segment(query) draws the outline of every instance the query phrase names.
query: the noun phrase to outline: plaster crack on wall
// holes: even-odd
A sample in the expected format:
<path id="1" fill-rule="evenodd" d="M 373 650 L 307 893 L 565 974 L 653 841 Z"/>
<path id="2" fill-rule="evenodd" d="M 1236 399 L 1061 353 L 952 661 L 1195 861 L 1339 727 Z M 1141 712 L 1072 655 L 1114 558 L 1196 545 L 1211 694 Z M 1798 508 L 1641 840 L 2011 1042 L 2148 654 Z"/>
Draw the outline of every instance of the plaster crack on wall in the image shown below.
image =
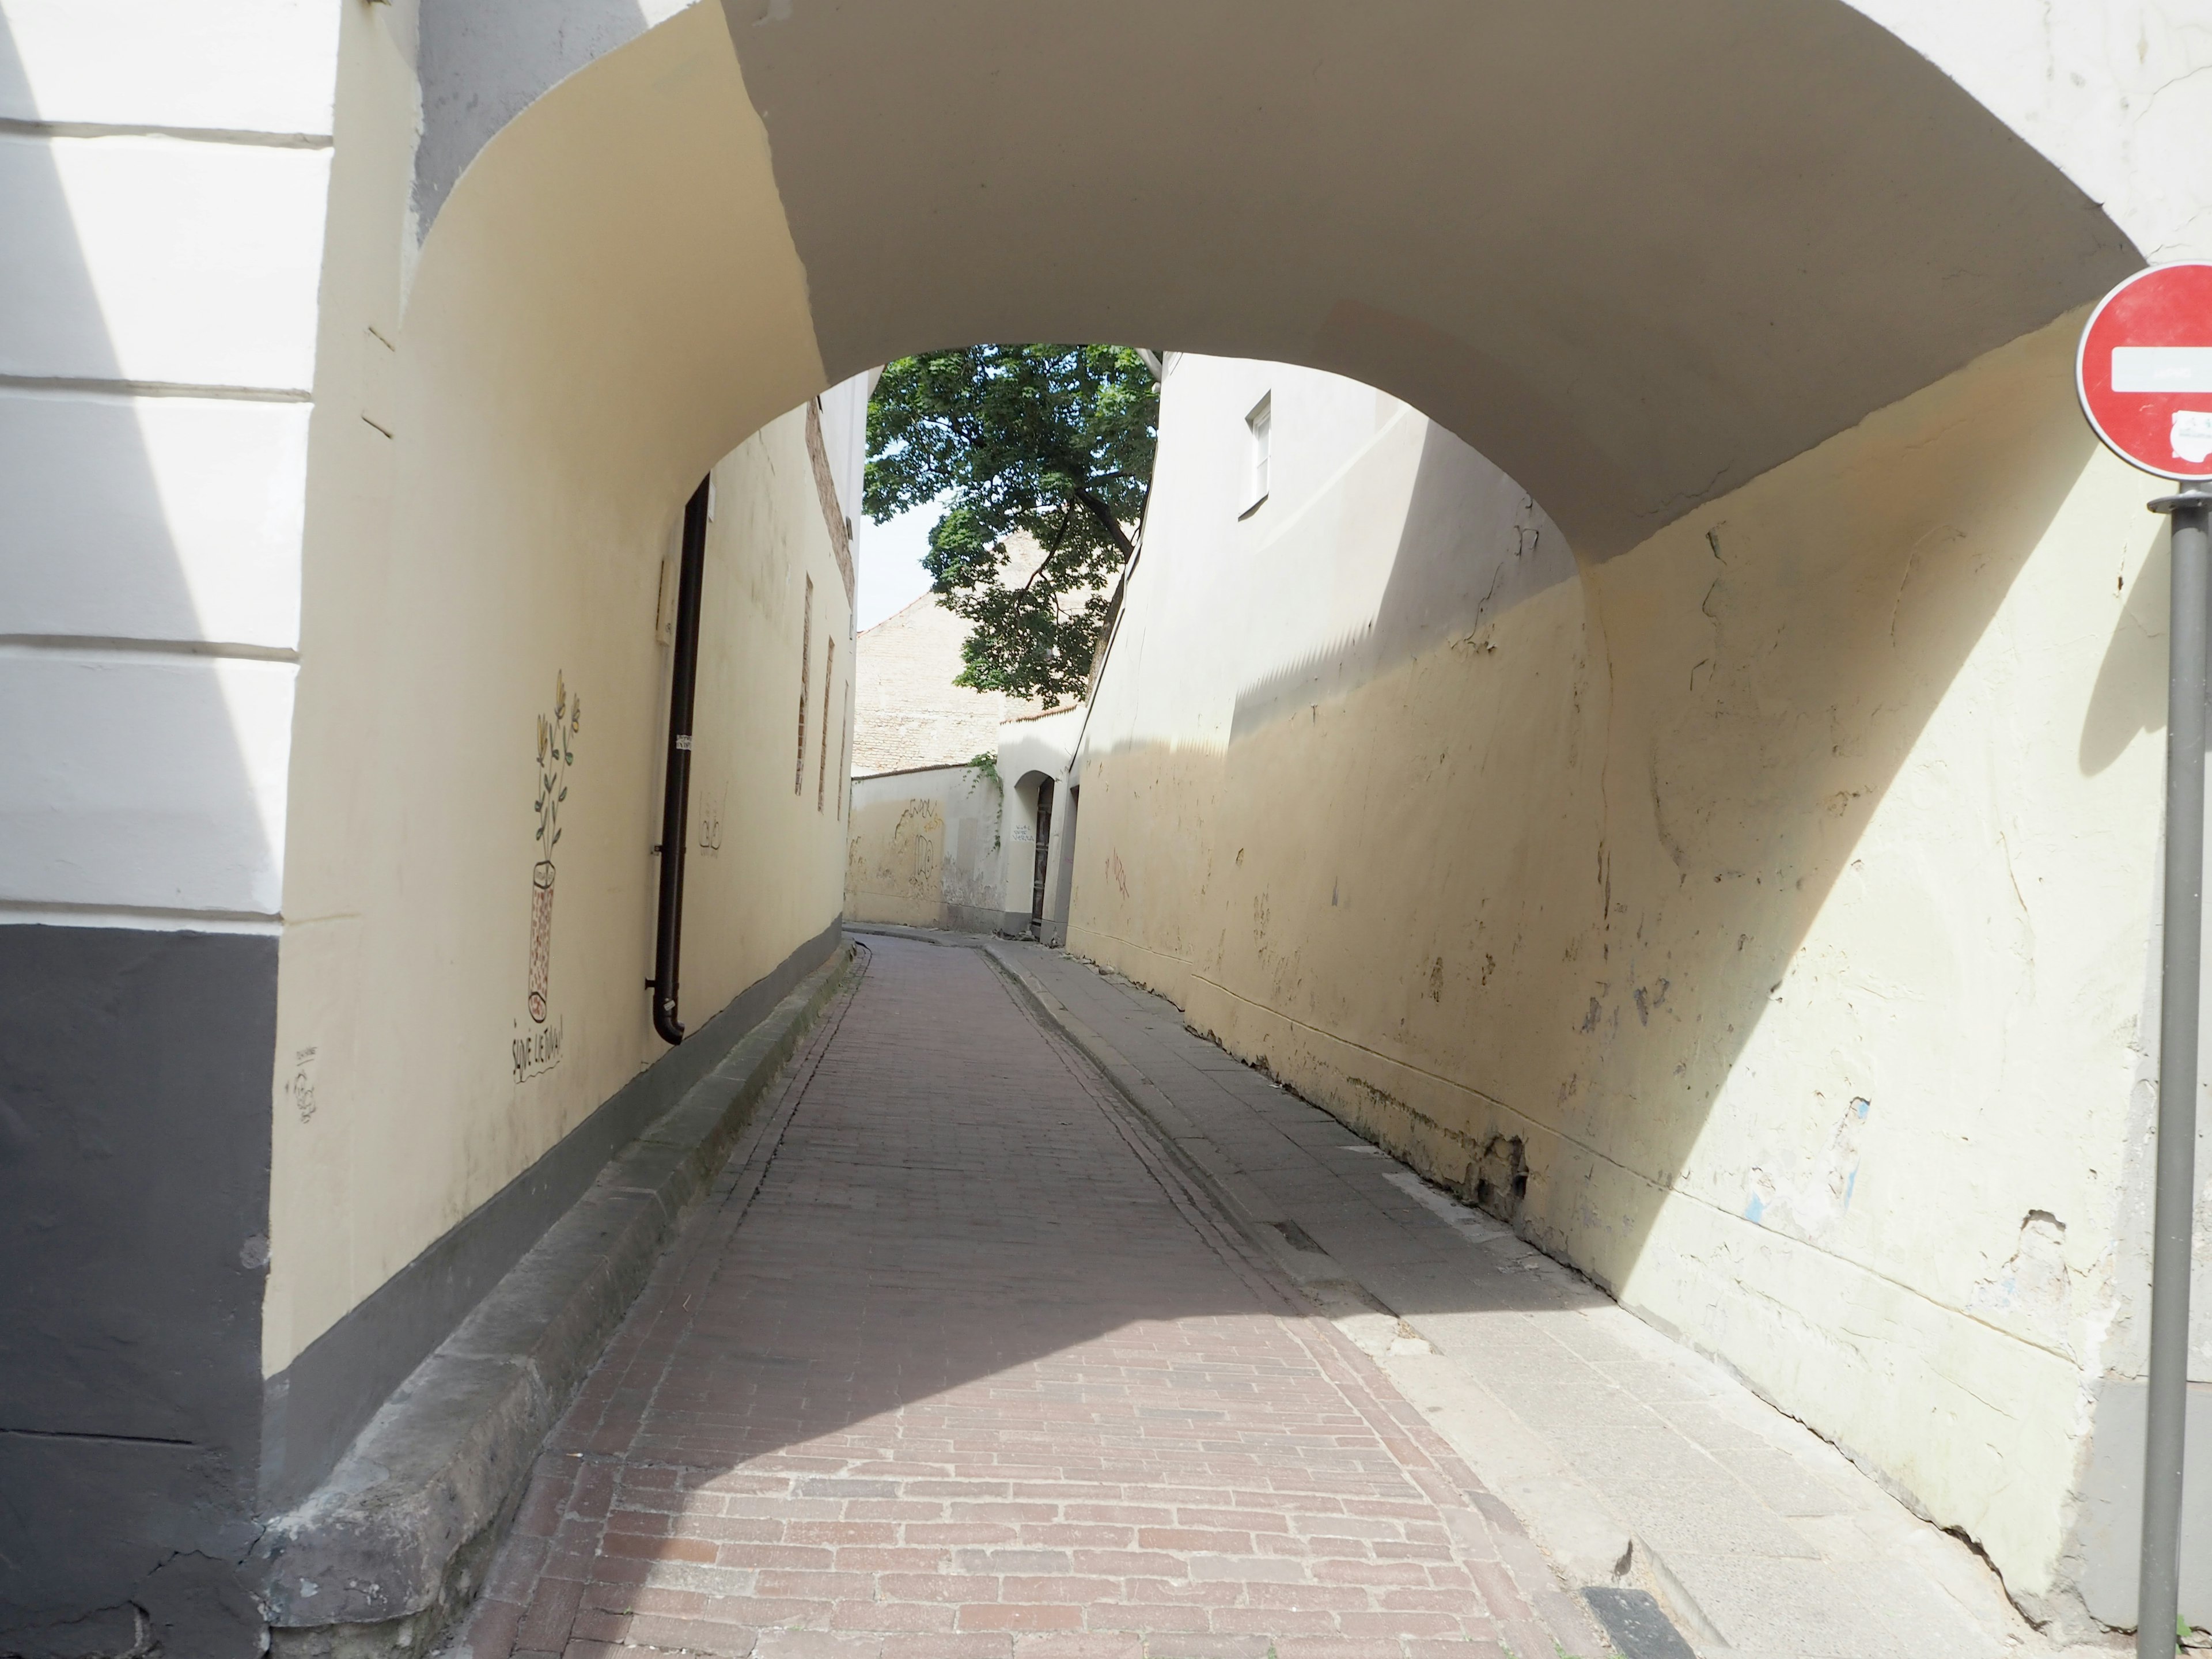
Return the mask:
<path id="1" fill-rule="evenodd" d="M 2175 88 L 2212 71 L 2212 64 L 2202 64 L 2169 77 L 2152 88 L 2145 96 L 2145 110 L 2155 106 L 2159 100 Z"/>
<path id="2" fill-rule="evenodd" d="M 1720 482 L 1735 470 L 1735 463 L 1731 460 L 1722 465 L 1703 485 L 1689 491 L 1680 492 L 1666 497 L 1655 506 L 1638 514 L 1638 517 L 1666 521 L 1711 499 Z"/>

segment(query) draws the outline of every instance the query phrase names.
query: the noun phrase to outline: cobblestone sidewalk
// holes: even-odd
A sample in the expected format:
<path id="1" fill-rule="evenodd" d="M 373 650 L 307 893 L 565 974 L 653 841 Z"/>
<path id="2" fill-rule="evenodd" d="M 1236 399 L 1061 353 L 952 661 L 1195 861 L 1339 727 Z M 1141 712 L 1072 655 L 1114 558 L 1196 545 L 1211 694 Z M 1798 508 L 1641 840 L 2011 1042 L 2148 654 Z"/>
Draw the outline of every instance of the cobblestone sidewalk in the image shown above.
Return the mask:
<path id="1" fill-rule="evenodd" d="M 457 1659 L 701 1654 L 943 1659 L 1095 1656 L 1274 1659 L 1538 1659 L 1598 1652 L 1597 1639 L 1531 1540 L 1378 1368 L 1234 1232 L 1063 1038 L 1033 1020 L 979 952 L 878 938 L 864 973 L 823 1021 L 746 1153 L 723 1175 L 541 1456 L 514 1529 L 490 1566 L 483 1598 L 448 1650 Z"/>

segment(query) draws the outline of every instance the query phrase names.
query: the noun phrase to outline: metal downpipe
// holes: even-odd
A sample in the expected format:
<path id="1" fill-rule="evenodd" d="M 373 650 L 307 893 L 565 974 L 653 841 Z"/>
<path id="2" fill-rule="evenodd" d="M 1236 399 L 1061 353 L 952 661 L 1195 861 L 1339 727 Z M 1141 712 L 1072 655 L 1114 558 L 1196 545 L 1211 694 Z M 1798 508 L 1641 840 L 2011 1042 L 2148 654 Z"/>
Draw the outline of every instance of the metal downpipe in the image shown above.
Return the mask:
<path id="1" fill-rule="evenodd" d="M 672 1046 L 683 1042 L 686 1031 L 678 1018 L 682 918 L 695 695 L 710 474 L 687 501 L 684 519 L 671 685 L 668 747 L 666 751 L 653 979 L 650 980 L 654 1030 Z"/>

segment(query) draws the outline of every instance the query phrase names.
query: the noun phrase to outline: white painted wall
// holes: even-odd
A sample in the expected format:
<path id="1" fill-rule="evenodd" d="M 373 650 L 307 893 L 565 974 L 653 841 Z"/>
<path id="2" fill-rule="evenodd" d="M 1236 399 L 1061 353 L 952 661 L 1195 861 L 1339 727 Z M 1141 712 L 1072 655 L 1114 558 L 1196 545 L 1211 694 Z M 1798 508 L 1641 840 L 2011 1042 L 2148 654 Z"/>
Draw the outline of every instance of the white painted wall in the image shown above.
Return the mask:
<path id="1" fill-rule="evenodd" d="M 330 179 L 340 8 L 311 0 L 250 0 L 204 15 L 144 0 L 7 0 L 0 9 L 0 498 L 9 504 L 0 562 L 0 699 L 40 715 L 8 722 L 0 750 L 0 921 L 274 927 L 282 884 L 306 466 Z"/>
<path id="2" fill-rule="evenodd" d="M 1936 6 L 1912 0 L 1848 0 L 1923 54 L 2090 195 L 2152 262 L 2205 257 L 2212 252 L 2212 182 L 2197 160 L 2212 122 L 2212 15 L 2193 0 L 1954 0 Z"/>
<path id="3" fill-rule="evenodd" d="M 861 501 L 866 453 L 866 423 L 868 403 L 880 371 L 872 371 L 849 378 L 823 392 L 819 398 L 820 420 L 825 447 L 831 459 L 834 483 L 845 517 L 856 529 L 865 520 Z"/>
<path id="4" fill-rule="evenodd" d="M 1152 740 L 1224 748 L 1232 734 L 1238 690 L 1251 678 L 1308 666 L 1316 671 L 1374 618 L 1389 577 L 1394 539 L 1402 523 L 1425 421 L 1395 398 L 1343 378 L 1285 365 L 1170 353 L 1166 359 L 1159 442 L 1143 550 L 1132 583 L 1191 622 L 1167 647 L 1126 613 L 1111 663 L 1113 699 L 1101 697 L 1087 729 L 1086 747 Z M 1263 505 L 1250 510 L 1246 415 L 1262 397 L 1273 397 L 1271 493 Z M 1409 458 L 1377 483 L 1352 474 L 1371 445 L 1395 426 L 1394 456 L 1411 446 Z M 1334 555 L 1293 565 L 1281 551 L 1287 526 L 1306 526 L 1315 548 Z"/>
<path id="5" fill-rule="evenodd" d="M 1006 911 L 1006 927 L 1012 931 L 1025 926 L 1034 902 L 1038 805 L 1042 781 L 1050 780 L 1055 787 L 1053 815 L 1048 829 L 1048 860 L 1057 859 L 1056 848 L 1064 845 L 1068 817 L 1067 784 L 1075 744 L 1083 726 L 1086 708 L 1079 704 L 1003 721 L 999 729 L 997 763 L 1000 778 L 1006 782 L 1000 836 L 1003 866 L 999 880 Z M 1054 919 L 1054 884 L 1048 870 L 1047 921 Z"/>
<path id="6" fill-rule="evenodd" d="M 342 9 L 322 0 L 228 0 L 220 7 L 195 9 L 144 0 L 7 0 L 0 13 L 8 41 L 0 76 L 0 118 L 38 122 L 188 130 L 217 141 L 228 137 L 330 139 Z"/>

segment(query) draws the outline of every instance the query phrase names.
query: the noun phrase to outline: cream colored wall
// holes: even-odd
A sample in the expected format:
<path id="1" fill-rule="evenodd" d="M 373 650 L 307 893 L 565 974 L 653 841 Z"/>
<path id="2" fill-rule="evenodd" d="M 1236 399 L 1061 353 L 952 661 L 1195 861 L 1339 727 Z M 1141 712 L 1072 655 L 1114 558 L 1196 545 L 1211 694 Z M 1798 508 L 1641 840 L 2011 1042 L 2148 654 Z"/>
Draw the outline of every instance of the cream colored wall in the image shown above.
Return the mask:
<path id="1" fill-rule="evenodd" d="M 380 7 L 348 6 L 324 315 L 325 342 L 311 457 L 299 693 L 293 732 L 264 1365 L 271 1372 L 547 1150 L 655 1054 L 642 986 L 651 947 L 666 666 L 655 628 L 661 565 L 685 496 L 714 459 L 823 386 L 799 269 L 719 7 L 698 5 L 557 88 L 489 145 L 454 188 L 407 282 L 413 93 Z M 836 918 L 841 823 L 789 805 L 797 673 L 787 586 L 796 571 L 815 575 L 817 676 L 827 634 L 847 625 L 841 580 L 804 518 L 816 487 L 781 428 L 732 465 L 744 477 L 773 476 L 775 579 L 750 594 L 709 573 L 706 602 L 739 637 L 707 672 L 734 778 L 751 743 L 765 746 L 763 799 L 731 787 L 724 852 L 692 860 L 685 1011 L 694 1024 L 757 963 L 774 962 Z M 553 712 L 558 684 L 582 702 L 558 828 L 546 1022 L 529 1009 L 539 719 Z M 716 899 L 759 871 L 732 843 L 740 823 L 793 890 Z M 758 717 L 724 718 L 757 673 L 767 691 Z M 718 509 L 718 527 L 753 522 L 734 507 Z"/>
<path id="2" fill-rule="evenodd" d="M 1277 404 L 1277 497 L 1219 540 L 1211 608 L 1137 615 L 1176 563 L 1151 556 L 1131 591 L 1139 695 L 1092 730 L 1074 918 L 1093 945 L 1445 1176 L 1504 1180 L 1493 1134 L 1520 1133 L 1530 1164 L 1526 1226 L 1747 1372 L 1981 1538 L 2022 1585 L 2049 1563 L 2048 1476 L 2068 1459 L 2061 1404 L 2099 1357 L 2128 1081 L 2136 1076 L 2155 763 L 2132 707 L 2158 647 L 2120 617 L 2152 527 L 2135 514 L 2141 484 L 2087 459 L 2061 390 L 2062 325 L 1802 455 L 1600 569 L 1577 574 L 1538 507 L 1389 398 L 1318 375 L 1305 383 L 1341 470 L 1294 499 L 1300 425 Z M 272 1370 L 551 1146 L 649 1056 L 644 1000 L 665 667 L 651 623 L 677 512 L 704 469 L 825 382 L 802 269 L 720 7 L 695 5 L 550 90 L 482 149 L 414 259 L 404 199 L 415 126 L 401 8 L 348 5 L 311 444 L 298 685 L 287 795 L 272 1248 L 264 1360 Z M 584 699 L 556 859 L 548 1016 L 562 1043 L 524 1054 L 537 842 L 536 729 L 560 685 Z M 2034 1210 L 2066 1221 L 2061 1343 L 2001 1299 L 2034 1261 Z M 2010 1109 L 2027 1146 L 2081 1157 L 2050 1182 L 1985 1131 L 2020 1052 L 2037 1061 Z M 1973 1050 L 2021 980 L 2021 916 L 2034 929 L 2030 1030 L 1995 1056 Z M 814 275 L 846 325 L 944 301 L 913 284 L 854 295 Z M 1799 1273 L 1820 1317 L 1778 1344 L 1758 1322 L 1765 1289 Z M 1923 1363 L 1942 1421 L 1901 1417 L 1869 1378 Z M 1917 1214 L 1929 1146 L 1973 1200 L 1948 1219 Z M 1836 1215 L 1818 1201 L 1853 1135 L 1867 1175 Z M 1904 891 L 1927 891 L 1918 943 L 1895 944 Z M 961 266 L 960 303 L 1012 304 Z M 735 979 L 755 941 L 692 972 Z M 2007 854 L 2018 916 L 1985 884 Z"/>
<path id="3" fill-rule="evenodd" d="M 708 531 L 696 695 L 681 998 L 685 1024 L 694 1026 L 778 964 L 839 914 L 842 900 L 847 805 L 839 757 L 849 737 L 848 706 L 854 661 L 854 609 L 836 562 L 806 447 L 805 412 L 781 416 L 715 466 L 715 513 Z M 799 728 L 806 582 L 813 582 L 811 635 L 803 746 Z"/>
<path id="4" fill-rule="evenodd" d="M 1168 380 L 1152 526 L 1085 741 L 1070 945 L 1166 991 L 1194 1021 L 1440 1180 L 1517 1215 L 1521 1230 L 1746 1377 L 1985 1549 L 2026 1602 L 2053 1590 L 2095 1379 L 2141 1361 L 2114 1275 L 2133 1238 L 2127 1182 L 2139 1127 L 2159 797 L 2163 596 L 2143 479 L 2094 453 L 2071 403 L 2069 316 L 1879 414 L 1606 563 L 1577 570 L 1547 521 L 1472 453 L 1383 402 L 1365 423 L 1344 384 L 1274 366 L 1182 359 Z M 1235 520 L 1242 410 L 1273 381 L 1278 494 L 1253 520 Z M 1303 398 L 1325 453 L 1296 457 Z M 1516 1137 L 1528 1190 L 1513 1197 Z"/>
<path id="5" fill-rule="evenodd" d="M 995 780 L 977 769 L 959 765 L 853 779 L 853 814 L 844 900 L 848 920 L 934 927 L 994 927 L 1001 907 L 999 873 L 1003 792 Z"/>

